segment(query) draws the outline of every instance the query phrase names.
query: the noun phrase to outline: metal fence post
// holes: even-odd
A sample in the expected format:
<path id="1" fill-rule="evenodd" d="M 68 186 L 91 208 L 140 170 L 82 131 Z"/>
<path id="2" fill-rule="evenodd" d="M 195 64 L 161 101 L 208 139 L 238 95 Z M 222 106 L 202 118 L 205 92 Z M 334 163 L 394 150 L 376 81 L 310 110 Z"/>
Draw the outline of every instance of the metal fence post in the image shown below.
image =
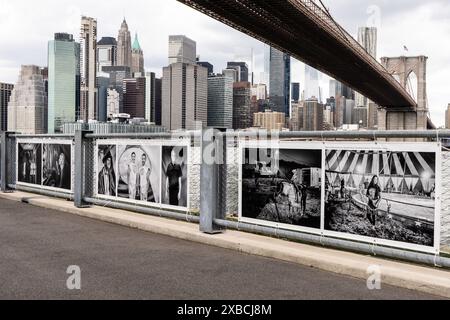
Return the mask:
<path id="1" fill-rule="evenodd" d="M 218 218 L 224 218 L 224 214 L 226 210 L 225 205 L 223 200 L 226 199 L 223 180 L 224 163 L 226 159 L 226 145 L 223 140 L 225 136 L 221 134 L 219 129 L 214 129 L 210 128 L 202 131 L 202 137 L 201 148 L 202 152 L 201 173 L 200 178 L 201 182 L 200 201 L 200 231 L 209 234 L 214 234 L 222 232 L 222 228 L 214 224 L 214 220 Z"/>
<path id="2" fill-rule="evenodd" d="M 86 135 L 92 133 L 92 131 L 85 130 L 75 131 L 75 169 L 74 198 L 74 203 L 76 207 L 80 208 L 84 208 L 89 207 L 89 204 L 84 201 L 85 196 L 86 184 L 86 140 L 87 142 Z"/>
<path id="3" fill-rule="evenodd" d="M 0 188 L 1 192 L 6 192 L 7 190 L 7 175 L 6 177 L 7 169 L 7 158 L 6 154 L 7 154 L 6 150 L 7 150 L 6 146 L 7 142 L 6 143 L 7 136 L 6 132 L 2 132 L 1 134 L 0 149 Z"/>
<path id="4" fill-rule="evenodd" d="M 10 170 L 15 171 L 15 158 L 16 156 L 14 151 L 15 149 L 15 138 L 9 137 L 12 135 L 17 133 L 13 132 L 2 132 L 1 137 L 0 144 L 1 142 L 0 151 L 0 192 L 6 192 L 10 191 L 9 184 L 15 184 L 15 174 L 10 174 Z"/>

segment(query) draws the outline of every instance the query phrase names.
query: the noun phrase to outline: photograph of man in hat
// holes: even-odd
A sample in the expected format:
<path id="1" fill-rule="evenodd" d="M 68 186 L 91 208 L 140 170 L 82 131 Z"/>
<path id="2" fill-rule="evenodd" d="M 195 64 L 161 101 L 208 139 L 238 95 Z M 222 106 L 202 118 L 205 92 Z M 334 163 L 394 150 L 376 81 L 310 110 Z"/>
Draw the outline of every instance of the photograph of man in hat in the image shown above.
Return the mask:
<path id="1" fill-rule="evenodd" d="M 98 181 L 98 193 L 103 195 L 110 196 L 116 196 L 116 177 L 113 164 L 113 159 L 111 153 L 108 151 L 102 160 L 103 164 L 103 169 L 99 172 Z"/>

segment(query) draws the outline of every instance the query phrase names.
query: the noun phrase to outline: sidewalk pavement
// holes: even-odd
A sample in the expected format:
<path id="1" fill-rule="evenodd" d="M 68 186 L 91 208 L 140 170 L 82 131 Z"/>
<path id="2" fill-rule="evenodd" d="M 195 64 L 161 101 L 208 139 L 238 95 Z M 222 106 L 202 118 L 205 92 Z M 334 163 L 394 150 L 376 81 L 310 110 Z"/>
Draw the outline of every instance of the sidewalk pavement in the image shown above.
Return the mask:
<path id="1" fill-rule="evenodd" d="M 95 206 L 84 209 L 74 207 L 73 202 L 22 192 L 0 193 L 0 198 L 27 203 L 31 205 L 60 211 L 124 226 L 181 239 L 238 251 L 243 253 L 281 260 L 361 279 L 369 279 L 368 268 L 378 266 L 381 271 L 382 283 L 450 298 L 450 271 L 421 266 L 352 253 L 292 242 L 241 232 L 229 230 L 221 234 L 213 235 L 207 235 L 200 232 L 197 224 L 195 224 L 139 214 L 126 211 Z"/>

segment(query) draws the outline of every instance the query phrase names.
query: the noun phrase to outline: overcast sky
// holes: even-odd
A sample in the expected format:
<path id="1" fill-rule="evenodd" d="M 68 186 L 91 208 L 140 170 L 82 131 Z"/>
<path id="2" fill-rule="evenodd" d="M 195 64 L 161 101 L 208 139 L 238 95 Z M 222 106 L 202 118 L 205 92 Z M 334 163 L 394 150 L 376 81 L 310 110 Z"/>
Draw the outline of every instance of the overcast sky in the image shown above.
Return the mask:
<path id="1" fill-rule="evenodd" d="M 98 18 L 98 36 L 116 36 L 122 20 L 125 15 L 133 36 L 138 32 L 141 45 L 144 51 L 146 68 L 160 75 L 162 67 L 167 64 L 168 38 L 169 34 L 184 34 L 197 42 L 197 52 L 201 58 L 214 64 L 216 72 L 220 72 L 230 60 L 245 60 L 250 64 L 252 47 L 255 53 L 255 73 L 257 81 L 263 69 L 263 61 L 264 51 L 261 43 L 238 32 L 173 0 L 38 0 L 0 0 L 0 81 L 15 83 L 21 64 L 47 65 L 47 41 L 52 39 L 55 32 L 70 32 L 78 38 L 81 14 Z M 323 0 L 336 20 L 352 35 L 356 35 L 359 26 L 374 25 L 379 26 L 378 43 L 378 56 L 425 55 L 429 56 L 428 67 L 428 98 L 433 120 L 438 125 L 443 125 L 445 108 L 450 101 L 449 79 L 450 73 L 450 0 Z M 295 61 L 292 66 L 292 80 L 301 82 L 303 87 L 303 75 L 304 65 Z M 323 76 L 321 82 L 326 95 L 328 92 L 328 77 Z M 409 52 L 404 51 L 403 46 L 408 46 Z"/>

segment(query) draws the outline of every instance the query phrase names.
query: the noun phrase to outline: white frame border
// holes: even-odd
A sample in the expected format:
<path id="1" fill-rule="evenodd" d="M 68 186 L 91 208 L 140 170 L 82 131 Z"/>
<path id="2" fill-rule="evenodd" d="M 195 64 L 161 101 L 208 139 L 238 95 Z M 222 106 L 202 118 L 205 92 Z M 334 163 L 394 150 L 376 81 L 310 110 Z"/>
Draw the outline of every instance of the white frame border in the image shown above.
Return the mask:
<path id="1" fill-rule="evenodd" d="M 158 139 L 152 140 L 146 140 L 140 139 L 132 140 L 110 139 L 106 139 L 102 140 L 96 140 L 94 151 L 94 198 L 115 202 L 130 204 L 137 206 L 159 209 L 164 209 L 173 211 L 190 213 L 190 188 L 189 165 L 190 167 L 189 159 L 189 155 L 192 150 L 190 140 L 186 139 L 173 141 L 171 140 L 162 140 Z M 132 200 L 124 198 L 118 196 L 118 188 L 119 172 L 116 173 L 117 184 L 116 187 L 116 196 L 107 196 L 98 194 L 98 150 L 99 145 L 110 146 L 116 146 L 116 167 L 119 171 L 118 163 L 119 159 L 119 146 L 142 146 L 159 147 L 161 166 L 162 166 L 162 148 L 165 146 L 172 146 L 187 147 L 186 163 L 186 177 L 187 207 L 177 207 L 168 205 L 162 203 L 162 167 L 160 169 L 160 173 L 159 177 L 160 181 L 160 187 L 159 189 L 160 199 L 159 203 L 146 202 L 138 200 Z"/>
<path id="2" fill-rule="evenodd" d="M 16 172 L 16 185 L 21 186 L 37 189 L 41 189 L 51 191 L 55 191 L 61 193 L 72 195 L 74 194 L 74 164 L 75 166 L 74 157 L 74 140 L 63 139 L 43 138 L 16 138 L 16 164 L 15 168 Z M 71 159 L 71 190 L 52 187 L 44 186 L 43 183 L 43 168 L 44 164 L 42 159 L 44 151 L 43 149 L 44 145 L 70 145 Z M 19 144 L 41 144 L 41 184 L 33 184 L 21 182 L 18 181 L 18 170 Z"/>
<path id="3" fill-rule="evenodd" d="M 239 222 L 248 223 L 263 226 L 272 227 L 278 229 L 297 231 L 305 233 L 318 235 L 322 236 L 323 235 L 324 207 L 324 201 L 322 201 L 325 196 L 324 184 L 321 182 L 321 205 L 320 224 L 319 228 L 313 228 L 273 222 L 262 220 L 243 217 L 243 211 L 242 207 L 243 201 L 243 184 L 242 186 L 243 178 L 243 150 L 250 148 L 280 149 L 299 150 L 315 150 L 320 151 L 322 156 L 321 163 L 323 168 L 325 158 L 324 160 L 323 156 L 324 152 L 322 143 L 318 142 L 304 142 L 282 141 L 244 141 L 240 140 L 238 148 L 239 152 L 238 156 L 239 174 L 238 180 L 239 186 L 239 193 L 238 216 Z M 322 168 L 321 180 L 325 178 L 324 170 Z"/>
<path id="4" fill-rule="evenodd" d="M 441 230 L 442 172 L 442 147 L 441 143 L 426 142 L 382 142 L 378 141 L 374 142 L 329 142 L 325 141 L 321 142 L 314 142 L 302 141 L 298 142 L 290 141 L 251 141 L 239 140 L 238 151 L 238 155 L 239 175 L 238 179 L 239 189 L 238 217 L 240 222 L 288 230 L 296 231 L 311 234 L 349 240 L 371 244 L 375 247 L 378 245 L 439 255 L 440 251 Z M 396 241 L 362 236 L 333 231 L 325 230 L 325 200 L 326 154 L 327 150 L 365 150 L 372 151 L 377 149 L 382 150 L 393 150 L 401 152 L 409 152 L 434 153 L 436 156 L 436 188 L 434 234 L 434 246 L 425 246 Z M 268 221 L 246 218 L 242 216 L 243 168 L 243 151 L 247 148 L 294 149 L 322 149 L 322 180 L 321 223 L 320 230 L 312 228 L 302 227 L 276 223 Z"/>

